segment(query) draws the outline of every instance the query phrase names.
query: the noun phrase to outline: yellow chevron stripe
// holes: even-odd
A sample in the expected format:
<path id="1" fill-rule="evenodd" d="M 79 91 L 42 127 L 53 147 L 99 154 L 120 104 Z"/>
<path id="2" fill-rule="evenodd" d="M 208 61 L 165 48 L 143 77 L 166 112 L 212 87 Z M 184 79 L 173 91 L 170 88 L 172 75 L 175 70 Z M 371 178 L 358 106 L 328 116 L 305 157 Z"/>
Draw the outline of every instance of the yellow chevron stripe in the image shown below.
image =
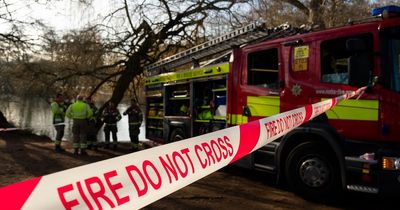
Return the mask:
<path id="1" fill-rule="evenodd" d="M 352 120 L 371 121 L 378 121 L 379 107 L 379 100 L 360 100 L 348 99 L 350 100 L 343 101 L 338 104 L 332 109 L 326 112 L 328 118 L 331 119 Z M 326 100 L 325 98 L 321 100 Z"/>
<path id="2" fill-rule="evenodd" d="M 247 99 L 247 105 L 249 108 L 252 116 L 259 117 L 271 116 L 280 113 L 280 97 L 278 96 L 248 96 Z"/>
<path id="3" fill-rule="evenodd" d="M 242 115 L 234 114 L 230 114 L 229 116 L 230 122 L 232 125 L 236 125 L 243 124 L 248 122 L 248 117 Z"/>

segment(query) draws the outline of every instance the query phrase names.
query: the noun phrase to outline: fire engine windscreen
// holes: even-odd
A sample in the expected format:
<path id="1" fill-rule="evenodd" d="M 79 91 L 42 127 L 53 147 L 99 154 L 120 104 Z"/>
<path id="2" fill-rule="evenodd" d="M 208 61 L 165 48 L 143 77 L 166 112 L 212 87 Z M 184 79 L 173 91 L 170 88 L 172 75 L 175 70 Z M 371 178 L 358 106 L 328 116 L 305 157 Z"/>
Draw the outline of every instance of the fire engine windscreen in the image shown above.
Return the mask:
<path id="1" fill-rule="evenodd" d="M 372 68 L 372 57 L 373 53 L 372 49 L 373 39 L 372 34 L 360 34 L 360 35 L 345 37 L 323 41 L 321 44 L 321 82 L 325 83 L 344 84 L 360 87 L 368 84 L 371 76 Z"/>

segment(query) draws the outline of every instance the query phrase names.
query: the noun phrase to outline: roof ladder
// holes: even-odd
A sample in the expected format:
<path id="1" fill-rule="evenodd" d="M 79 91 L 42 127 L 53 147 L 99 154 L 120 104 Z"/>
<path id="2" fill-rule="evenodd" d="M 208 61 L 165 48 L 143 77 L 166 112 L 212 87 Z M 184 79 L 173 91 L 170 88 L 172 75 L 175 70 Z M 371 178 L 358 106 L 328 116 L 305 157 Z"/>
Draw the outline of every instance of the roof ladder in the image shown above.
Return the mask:
<path id="1" fill-rule="evenodd" d="M 293 32 L 299 30 L 290 30 L 294 28 L 287 24 L 282 24 L 282 25 L 272 29 L 266 29 L 263 22 L 256 21 L 252 23 L 228 33 L 186 50 L 149 65 L 145 66 L 145 70 L 151 75 L 155 75 L 168 70 L 170 71 L 175 68 L 191 62 L 194 59 L 199 60 L 206 57 L 220 53 L 226 52 L 230 50 L 232 46 L 239 46 L 253 42 L 268 39 L 280 37 L 287 35 L 288 33 L 292 34 Z"/>

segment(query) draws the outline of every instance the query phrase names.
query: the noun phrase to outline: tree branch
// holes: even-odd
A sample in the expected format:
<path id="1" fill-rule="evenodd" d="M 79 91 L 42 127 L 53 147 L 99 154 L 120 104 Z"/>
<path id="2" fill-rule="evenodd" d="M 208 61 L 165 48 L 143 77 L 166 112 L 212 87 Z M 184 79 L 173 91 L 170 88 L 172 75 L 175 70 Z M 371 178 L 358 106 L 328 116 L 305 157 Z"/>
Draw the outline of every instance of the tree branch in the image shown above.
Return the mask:
<path id="1" fill-rule="evenodd" d="M 298 0 L 282 0 L 294 6 L 304 13 L 307 17 L 308 16 L 310 15 L 310 11 L 309 10 L 303 3 Z"/>

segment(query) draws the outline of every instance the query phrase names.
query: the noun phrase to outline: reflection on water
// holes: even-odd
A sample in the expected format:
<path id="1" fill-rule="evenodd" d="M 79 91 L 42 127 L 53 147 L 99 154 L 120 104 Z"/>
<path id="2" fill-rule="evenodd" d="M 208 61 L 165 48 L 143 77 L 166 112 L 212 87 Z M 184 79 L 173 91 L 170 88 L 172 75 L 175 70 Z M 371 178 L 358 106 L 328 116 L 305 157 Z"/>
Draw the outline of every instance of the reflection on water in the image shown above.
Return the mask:
<path id="1" fill-rule="evenodd" d="M 22 128 L 27 128 L 32 130 L 35 134 L 48 136 L 52 139 L 56 138 L 55 137 L 55 130 L 52 124 L 52 114 L 50 109 L 50 105 L 42 99 L 32 98 L 14 98 L 13 101 L 8 101 L 0 100 L 0 109 L 9 121 L 17 127 Z M 120 104 L 118 108 L 122 115 L 122 119 L 118 123 L 118 133 L 117 133 L 119 141 L 130 141 L 129 136 L 129 132 L 128 117 L 123 115 L 122 114 L 129 106 L 125 104 Z M 72 140 L 72 120 L 66 119 L 66 123 L 67 123 L 65 131 L 64 140 Z M 140 129 L 139 140 L 145 140 L 145 133 L 144 122 Z M 104 141 L 104 135 L 103 128 L 101 128 L 98 133 L 98 141 Z M 100 106 L 100 103 L 95 105 Z"/>

